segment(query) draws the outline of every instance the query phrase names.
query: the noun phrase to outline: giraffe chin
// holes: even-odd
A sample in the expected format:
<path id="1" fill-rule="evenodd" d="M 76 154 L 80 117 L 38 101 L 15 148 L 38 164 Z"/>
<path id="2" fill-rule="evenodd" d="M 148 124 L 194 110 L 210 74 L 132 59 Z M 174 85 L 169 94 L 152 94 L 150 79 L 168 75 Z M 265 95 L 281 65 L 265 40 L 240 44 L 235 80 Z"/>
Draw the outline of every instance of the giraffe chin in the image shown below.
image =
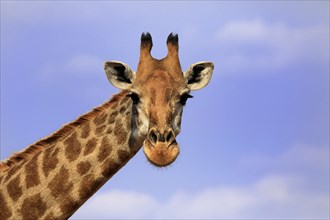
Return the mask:
<path id="1" fill-rule="evenodd" d="M 180 150 L 179 151 L 179 146 L 175 140 L 169 145 L 165 142 L 157 142 L 154 146 L 147 138 L 144 142 L 144 152 L 149 162 L 154 165 L 158 167 L 164 167 L 169 165 L 174 162 L 179 154 Z"/>

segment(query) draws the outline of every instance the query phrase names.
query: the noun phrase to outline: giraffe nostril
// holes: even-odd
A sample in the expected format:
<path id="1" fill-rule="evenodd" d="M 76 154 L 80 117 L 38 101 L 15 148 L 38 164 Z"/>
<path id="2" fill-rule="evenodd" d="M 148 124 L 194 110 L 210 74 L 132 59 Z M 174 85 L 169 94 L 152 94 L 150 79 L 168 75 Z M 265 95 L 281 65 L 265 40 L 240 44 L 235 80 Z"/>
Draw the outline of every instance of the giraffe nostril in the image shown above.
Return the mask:
<path id="1" fill-rule="evenodd" d="M 169 146 L 175 139 L 175 135 L 172 129 L 166 129 L 164 133 L 160 133 L 157 129 L 153 128 L 148 132 L 147 139 L 152 143 L 150 144 L 155 145 L 158 143 L 156 142 L 160 142 L 167 143 Z"/>
<path id="2" fill-rule="evenodd" d="M 158 139 L 156 132 L 155 134 L 155 130 L 153 129 L 149 132 L 148 137 L 149 141 L 150 140 L 152 144 L 156 144 L 157 142 L 157 137 Z"/>
<path id="3" fill-rule="evenodd" d="M 175 139 L 175 135 L 172 129 L 169 129 L 165 134 L 165 139 L 168 144 L 171 144 Z"/>
<path id="4" fill-rule="evenodd" d="M 173 135 L 172 136 L 172 132 L 169 132 L 167 136 L 166 137 L 166 142 L 169 142 L 171 139 Z"/>

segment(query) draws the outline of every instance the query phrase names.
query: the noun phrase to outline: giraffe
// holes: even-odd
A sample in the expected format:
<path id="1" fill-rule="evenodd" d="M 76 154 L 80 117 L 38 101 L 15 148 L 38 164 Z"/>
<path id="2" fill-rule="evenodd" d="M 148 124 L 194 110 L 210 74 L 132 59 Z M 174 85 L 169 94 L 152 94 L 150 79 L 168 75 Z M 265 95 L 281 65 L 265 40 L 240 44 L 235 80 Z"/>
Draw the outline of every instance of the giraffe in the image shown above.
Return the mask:
<path id="1" fill-rule="evenodd" d="M 168 55 L 159 61 L 151 56 L 152 38 L 149 33 L 143 33 L 141 37 L 139 64 L 135 73 L 126 63 L 115 61 L 104 62 L 105 73 L 110 83 L 121 90 L 108 101 L 79 117 L 48 136 L 38 141 L 0 163 L 0 219 L 67 219 L 120 169 L 143 147 L 144 154 L 150 163 L 159 167 L 164 167 L 174 162 L 180 151 L 176 138 L 180 132 L 183 108 L 188 98 L 191 98 L 190 92 L 205 87 L 210 81 L 214 67 L 213 63 L 204 61 L 192 64 L 186 72 L 182 72 L 179 60 L 178 49 L 178 35 L 171 33 L 167 39 Z"/>

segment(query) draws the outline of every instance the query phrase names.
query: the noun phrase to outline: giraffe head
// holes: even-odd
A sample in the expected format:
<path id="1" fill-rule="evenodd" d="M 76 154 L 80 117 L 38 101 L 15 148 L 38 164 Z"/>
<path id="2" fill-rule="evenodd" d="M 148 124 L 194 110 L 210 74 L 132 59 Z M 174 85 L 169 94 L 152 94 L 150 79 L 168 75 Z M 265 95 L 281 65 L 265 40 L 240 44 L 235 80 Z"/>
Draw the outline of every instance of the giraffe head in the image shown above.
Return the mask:
<path id="1" fill-rule="evenodd" d="M 172 33 L 168 36 L 167 41 L 168 53 L 166 57 L 160 60 L 153 58 L 150 53 L 152 46 L 152 39 L 150 33 L 143 33 L 141 37 L 140 56 L 139 64 L 136 73 L 126 64 L 118 61 L 113 61 L 105 62 L 104 66 L 107 77 L 111 84 L 122 90 L 128 90 L 133 104 L 133 117 L 133 135 L 144 138 L 144 152 L 147 158 L 153 165 L 162 167 L 171 164 L 177 157 L 179 153 L 179 146 L 176 140 L 176 136 L 180 133 L 183 108 L 186 103 L 187 99 L 192 98 L 190 92 L 194 90 L 198 90 L 206 86 L 209 82 L 213 73 L 214 64 L 210 62 L 199 62 L 192 65 L 187 71 L 183 73 L 180 65 L 178 53 L 178 35 Z"/>

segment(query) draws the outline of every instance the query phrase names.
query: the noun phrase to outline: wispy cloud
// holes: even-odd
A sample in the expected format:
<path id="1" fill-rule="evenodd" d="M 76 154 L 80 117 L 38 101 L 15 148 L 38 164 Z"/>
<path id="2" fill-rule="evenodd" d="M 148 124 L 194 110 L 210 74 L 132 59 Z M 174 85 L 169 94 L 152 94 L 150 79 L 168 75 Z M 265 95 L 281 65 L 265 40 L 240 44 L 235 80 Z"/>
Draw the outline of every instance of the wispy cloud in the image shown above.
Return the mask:
<path id="1" fill-rule="evenodd" d="M 222 26 L 218 31 L 216 35 L 216 39 L 221 49 L 222 68 L 231 73 L 259 72 L 274 72 L 271 70 L 278 70 L 293 64 L 305 63 L 318 63 L 327 61 L 329 58 L 329 31 L 327 26 L 317 25 L 318 26 L 298 27 L 291 28 L 288 24 L 283 22 L 271 23 L 256 19 L 258 20 L 253 20 L 231 21 Z"/>
<path id="2" fill-rule="evenodd" d="M 116 190 L 102 193 L 97 195 L 85 204 L 83 208 L 76 213 L 71 219 L 111 218 L 117 219 L 134 218 L 170 218 L 176 219 L 186 218 L 191 219 L 222 218 L 261 218 L 265 219 L 270 218 L 329 218 L 329 199 L 327 194 L 316 193 L 302 190 L 295 186 L 300 183 L 298 179 L 277 175 L 270 175 L 262 178 L 250 185 L 240 186 L 229 186 L 223 185 L 206 189 L 196 193 L 180 192 L 175 193 L 168 201 L 162 202 L 145 193 L 131 192 L 120 190 Z"/>
<path id="3" fill-rule="evenodd" d="M 256 154 L 251 154 L 246 157 L 242 158 L 239 162 L 242 166 L 247 166 L 251 168 L 263 167 L 269 170 L 275 170 L 278 172 L 290 174 L 291 173 L 304 172 L 304 175 L 310 174 L 310 171 L 315 172 L 320 171 L 326 173 L 329 171 L 329 148 L 325 146 L 313 146 L 302 144 L 296 144 L 290 148 L 282 154 L 275 158 L 274 155 Z"/>
<path id="4" fill-rule="evenodd" d="M 74 73 L 87 72 L 89 73 L 99 69 L 103 70 L 103 63 L 101 59 L 96 57 L 97 56 L 93 56 L 85 54 L 80 54 L 73 57 L 69 60 L 67 64 L 67 68 Z"/>
<path id="5" fill-rule="evenodd" d="M 71 56 L 69 59 L 55 62 L 54 61 L 46 63 L 41 69 L 39 73 L 40 78 L 45 81 L 52 80 L 57 77 L 62 76 L 64 75 L 62 74 L 85 75 L 91 75 L 95 74 L 96 71 L 100 71 L 103 72 L 103 60 L 95 56 L 88 54 L 78 54 Z"/>
<path id="6" fill-rule="evenodd" d="M 311 172 L 322 170 L 328 173 L 329 169 L 329 150 L 326 148 L 297 145 L 284 152 L 283 154 L 268 161 L 264 160 L 260 160 L 260 166 L 268 166 L 267 163 L 277 167 L 282 165 L 287 167 L 291 171 L 285 172 L 269 172 L 250 183 L 230 185 L 226 184 L 209 187 L 193 193 L 182 191 L 176 191 L 167 201 L 162 201 L 146 193 L 136 192 L 121 190 L 114 190 L 97 194 L 81 208 L 71 219 L 108 218 L 122 219 L 127 218 L 165 218 L 176 219 L 186 218 L 190 219 L 223 218 L 249 218 L 253 219 L 260 218 L 264 219 L 271 218 L 329 218 L 329 200 L 328 191 L 316 190 L 309 187 L 307 183 L 310 182 Z M 307 166 L 312 166 L 314 170 L 303 172 L 295 172 Z M 245 166 L 253 167 L 250 162 L 244 161 Z M 329 183 L 324 182 L 319 185 L 326 185 Z M 293 161 L 293 165 L 289 162 Z M 257 164 L 258 160 L 254 162 Z"/>

